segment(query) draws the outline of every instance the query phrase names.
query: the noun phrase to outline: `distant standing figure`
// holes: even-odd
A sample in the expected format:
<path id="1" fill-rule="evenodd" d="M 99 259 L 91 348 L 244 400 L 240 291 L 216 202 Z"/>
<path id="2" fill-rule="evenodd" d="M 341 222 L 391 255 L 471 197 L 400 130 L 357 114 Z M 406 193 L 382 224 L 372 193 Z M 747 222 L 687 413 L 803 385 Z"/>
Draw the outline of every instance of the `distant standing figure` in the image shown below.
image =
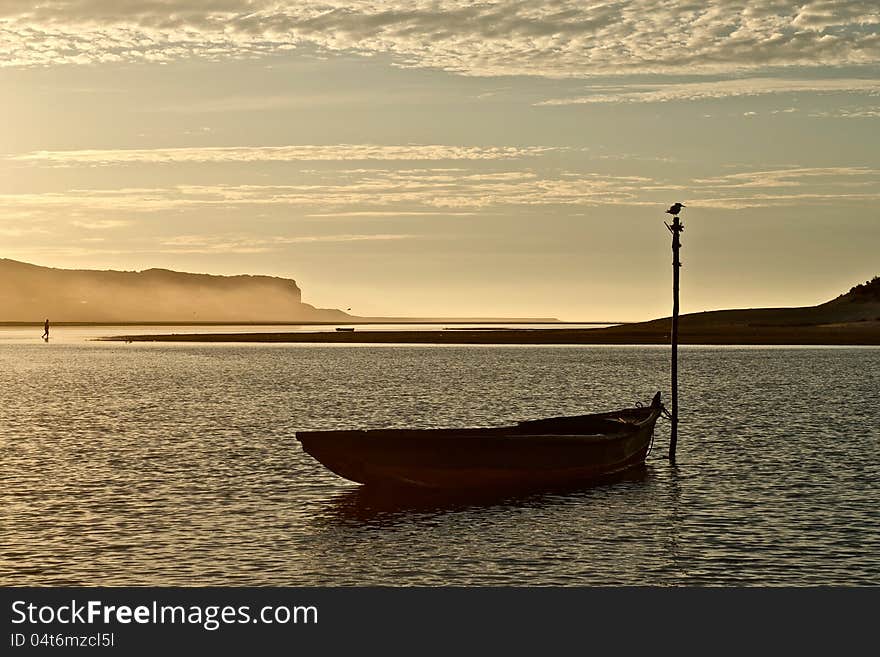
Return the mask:
<path id="1" fill-rule="evenodd" d="M 49 320 L 47 319 L 45 320 L 44 329 L 44 333 L 42 337 L 44 341 L 48 341 L 49 337 Z"/>

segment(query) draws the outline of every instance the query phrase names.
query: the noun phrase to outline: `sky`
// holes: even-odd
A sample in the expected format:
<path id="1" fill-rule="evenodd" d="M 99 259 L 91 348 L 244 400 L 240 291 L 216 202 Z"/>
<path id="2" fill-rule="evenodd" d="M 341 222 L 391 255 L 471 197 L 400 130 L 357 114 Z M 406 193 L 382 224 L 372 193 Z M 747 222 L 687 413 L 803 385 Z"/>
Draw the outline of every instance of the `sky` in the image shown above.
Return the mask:
<path id="1" fill-rule="evenodd" d="M 137 270 L 155 267 L 216 274 L 264 274 L 295 278 L 307 303 L 362 315 L 555 317 L 575 321 L 633 321 L 670 314 L 671 256 L 664 209 L 683 201 L 682 310 L 809 305 L 825 301 L 880 272 L 880 9 L 876 0 L 670 2 L 665 0 L 464 2 L 457 0 L 320 1 L 232 0 L 0 0 L 0 256 L 52 267 Z"/>

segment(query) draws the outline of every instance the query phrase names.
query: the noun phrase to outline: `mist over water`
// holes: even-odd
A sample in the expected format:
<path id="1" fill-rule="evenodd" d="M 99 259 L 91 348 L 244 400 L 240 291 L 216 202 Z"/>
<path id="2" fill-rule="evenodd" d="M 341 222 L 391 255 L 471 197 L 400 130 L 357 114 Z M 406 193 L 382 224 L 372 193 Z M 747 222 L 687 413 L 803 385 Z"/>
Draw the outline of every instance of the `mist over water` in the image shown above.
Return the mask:
<path id="1" fill-rule="evenodd" d="M 0 585 L 417 585 L 593 585 L 612 584 L 799 585 L 880 583 L 880 408 L 880 348 L 681 348 L 682 420 L 677 468 L 664 461 L 669 425 L 661 422 L 647 468 L 621 481 L 574 492 L 499 498 L 382 498 L 338 478 L 303 453 L 293 434 L 296 430 L 396 426 L 493 425 L 531 418 L 614 409 L 668 390 L 668 349 L 655 347 L 192 345 L 10 340 L 0 344 Z"/>

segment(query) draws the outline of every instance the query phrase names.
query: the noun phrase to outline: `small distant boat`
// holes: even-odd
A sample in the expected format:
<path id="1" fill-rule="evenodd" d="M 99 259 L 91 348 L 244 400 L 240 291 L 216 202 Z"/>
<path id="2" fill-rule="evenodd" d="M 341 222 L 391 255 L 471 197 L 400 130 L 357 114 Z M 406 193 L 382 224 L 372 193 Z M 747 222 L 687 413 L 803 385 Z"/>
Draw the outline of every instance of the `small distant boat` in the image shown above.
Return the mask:
<path id="1" fill-rule="evenodd" d="M 650 405 L 596 414 L 524 421 L 512 426 L 485 428 L 347 430 L 343 431 L 304 431 L 295 433 L 305 451 L 333 472 L 346 479 L 371 486 L 411 487 L 440 490 L 552 488 L 576 485 L 613 475 L 643 464 L 651 445 L 656 421 L 664 411 L 658 391 Z"/>
<path id="2" fill-rule="evenodd" d="M 336 327 L 335 331 L 344 332 L 353 332 L 355 329 L 352 327 Z"/>

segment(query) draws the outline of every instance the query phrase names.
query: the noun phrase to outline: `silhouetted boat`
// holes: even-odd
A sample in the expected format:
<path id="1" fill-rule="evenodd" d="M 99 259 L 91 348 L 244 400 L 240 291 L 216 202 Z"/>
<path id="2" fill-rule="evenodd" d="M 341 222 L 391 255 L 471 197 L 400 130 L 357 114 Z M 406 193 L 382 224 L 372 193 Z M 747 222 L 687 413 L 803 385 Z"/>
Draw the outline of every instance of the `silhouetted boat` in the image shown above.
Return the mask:
<path id="1" fill-rule="evenodd" d="M 355 329 L 352 327 L 338 327 L 334 330 L 341 332 L 353 332 Z"/>
<path id="2" fill-rule="evenodd" d="M 546 488 L 571 486 L 606 477 L 643 464 L 652 442 L 655 423 L 664 410 L 658 392 L 650 405 L 596 414 L 523 421 L 514 426 L 483 428 L 436 429 L 392 429 L 296 432 L 305 451 L 333 472 L 351 481 L 371 485 L 416 487 L 429 489 L 464 490 L 491 488 Z"/>

